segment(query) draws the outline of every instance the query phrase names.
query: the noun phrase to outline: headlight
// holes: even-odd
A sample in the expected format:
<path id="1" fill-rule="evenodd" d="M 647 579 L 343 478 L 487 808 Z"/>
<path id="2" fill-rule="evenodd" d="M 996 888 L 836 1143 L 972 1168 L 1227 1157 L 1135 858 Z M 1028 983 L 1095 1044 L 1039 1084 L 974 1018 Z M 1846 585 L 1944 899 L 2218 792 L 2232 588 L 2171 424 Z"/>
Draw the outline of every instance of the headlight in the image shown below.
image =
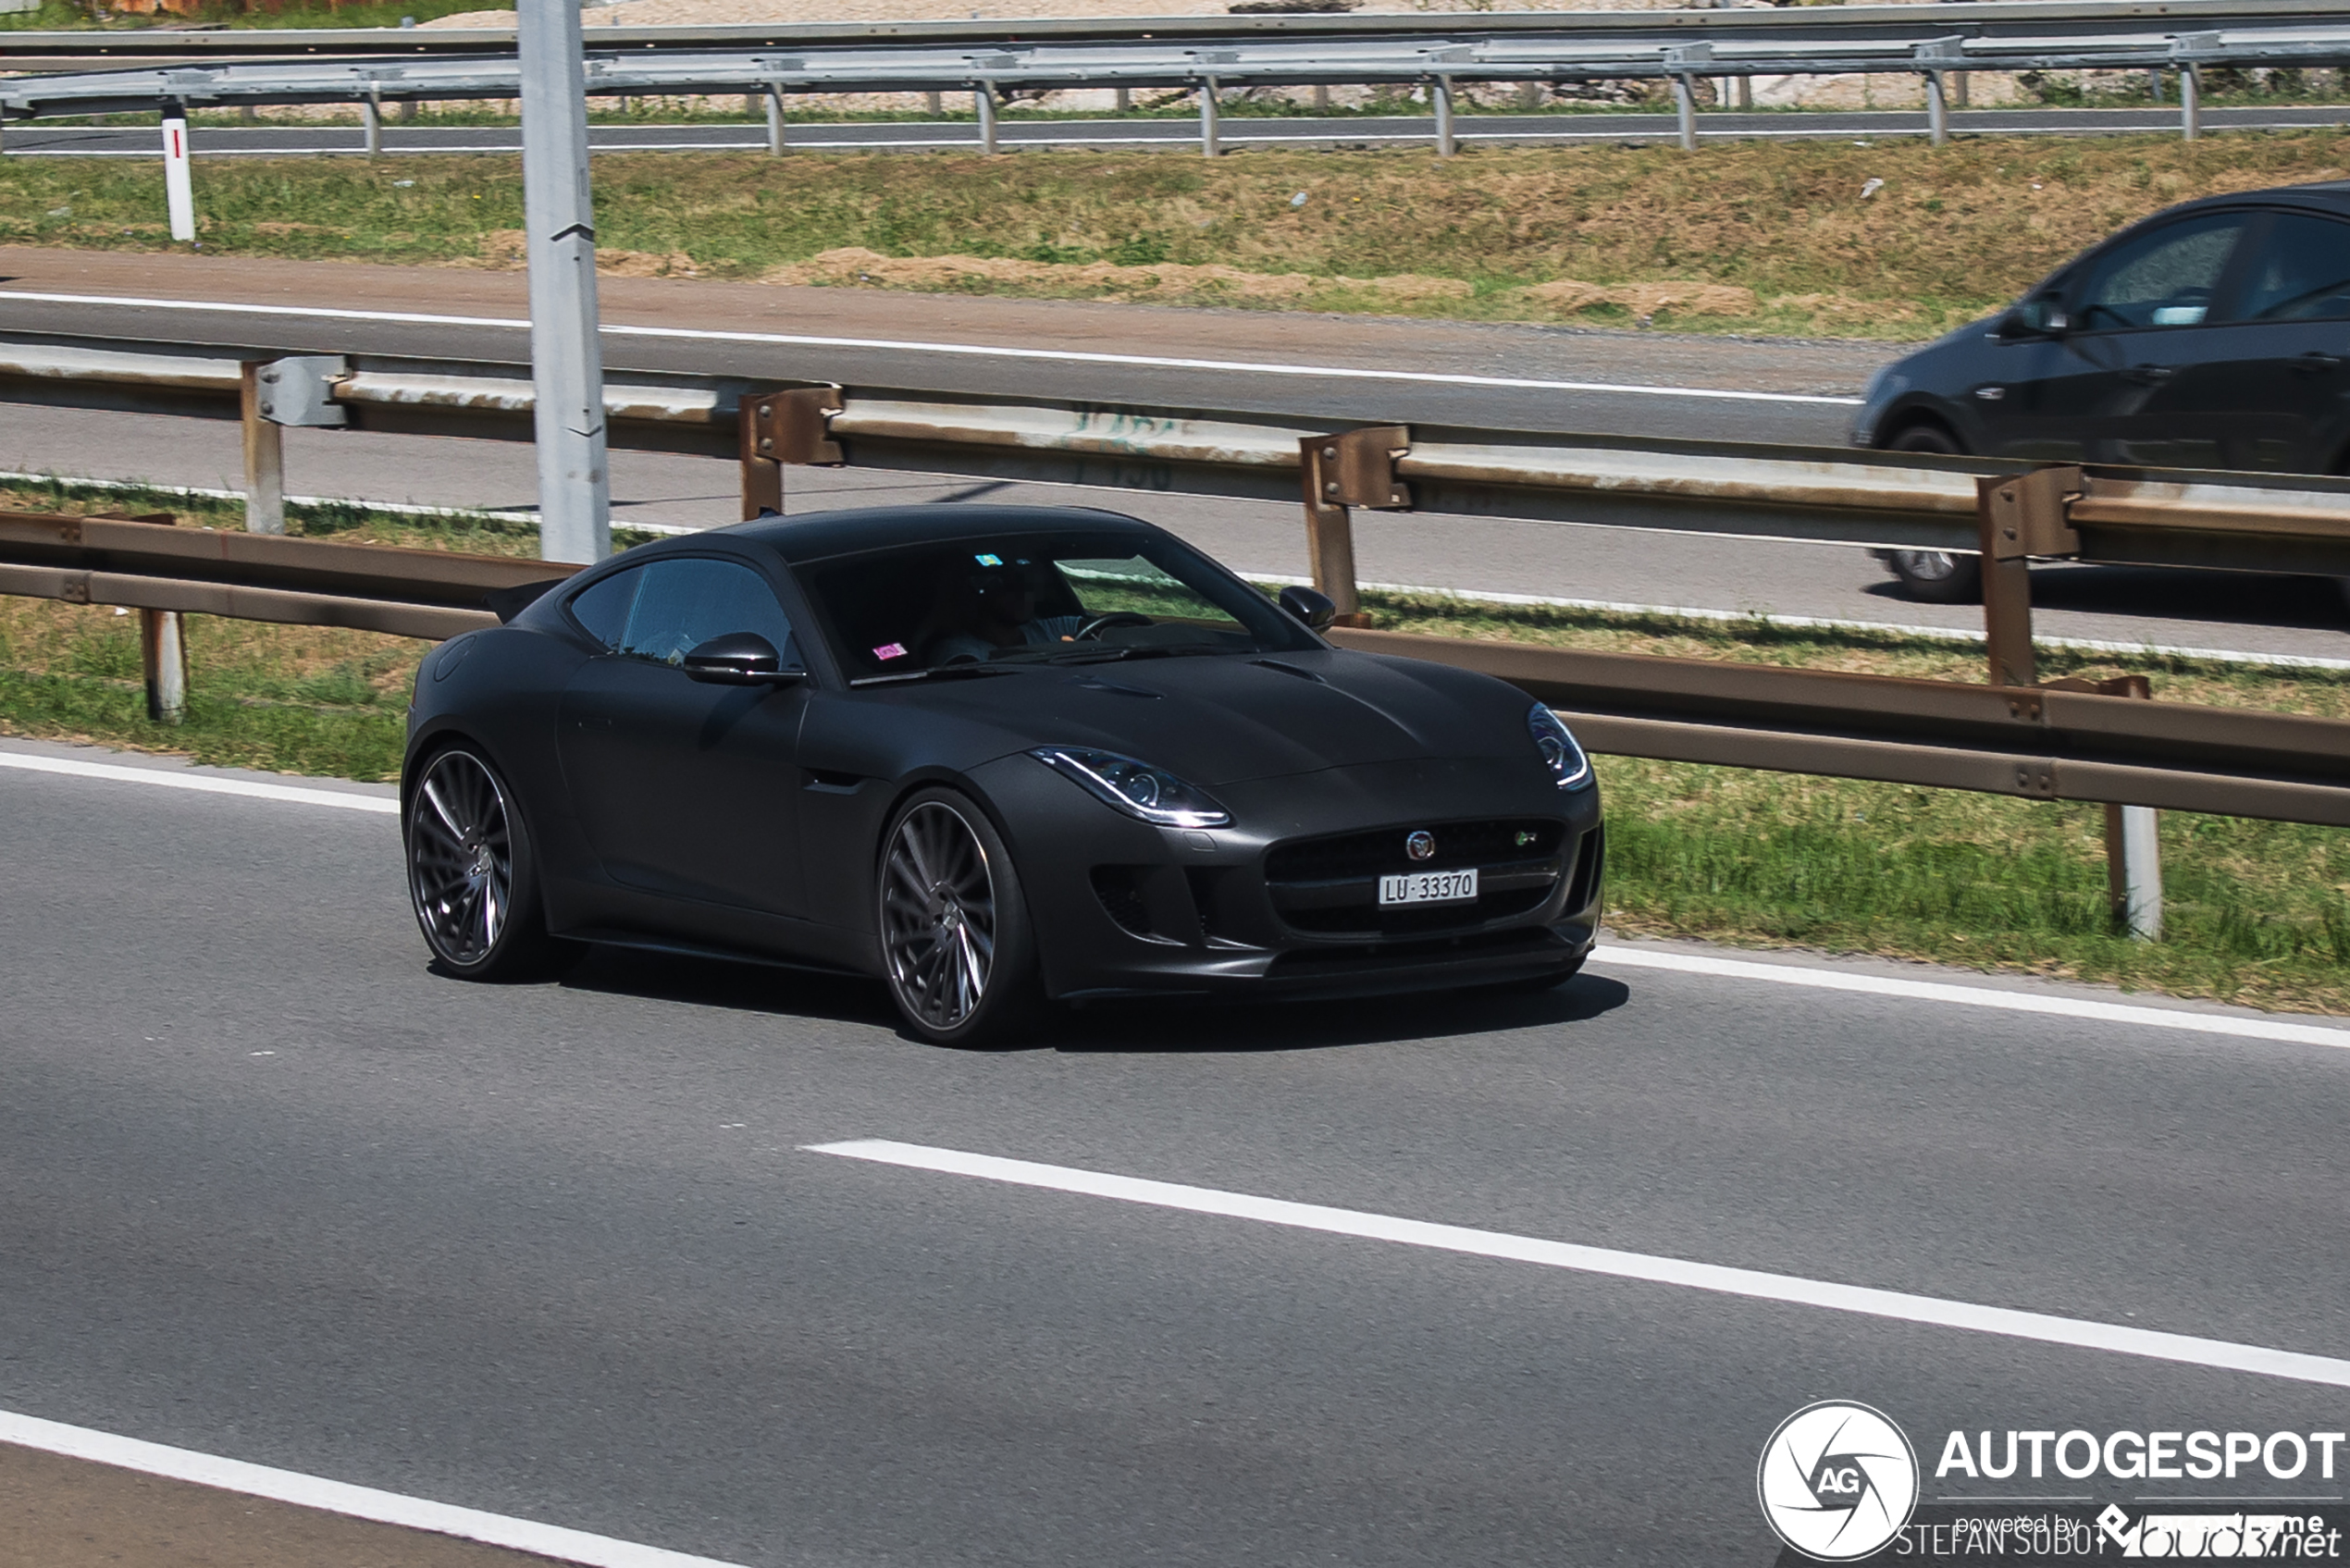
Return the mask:
<path id="1" fill-rule="evenodd" d="M 1029 754 L 1075 781 L 1105 803 L 1130 815 L 1158 825 L 1192 828 L 1228 826 L 1231 814 L 1201 790 L 1165 771 L 1120 755 L 1078 747 L 1058 746 L 1035 748 Z"/>
<path id="2" fill-rule="evenodd" d="M 1561 789 L 1576 788 L 1590 782 L 1593 773 L 1589 759 L 1567 727 L 1547 706 L 1538 702 L 1528 712 L 1527 724 L 1535 747 Z"/>

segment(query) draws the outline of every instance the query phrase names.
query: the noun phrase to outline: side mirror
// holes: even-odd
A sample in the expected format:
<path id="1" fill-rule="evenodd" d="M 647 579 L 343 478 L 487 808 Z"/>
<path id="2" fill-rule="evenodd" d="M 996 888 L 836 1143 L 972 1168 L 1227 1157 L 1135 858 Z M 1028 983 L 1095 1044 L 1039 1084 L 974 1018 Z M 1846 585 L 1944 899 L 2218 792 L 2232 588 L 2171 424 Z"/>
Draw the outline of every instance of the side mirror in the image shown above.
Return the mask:
<path id="1" fill-rule="evenodd" d="M 2058 297 L 2046 295 L 2022 302 L 2013 308 L 2000 324 L 1999 333 L 2003 337 L 2055 337 L 2063 335 L 2070 329 L 2071 322 Z"/>
<path id="2" fill-rule="evenodd" d="M 1280 589 L 1276 601 L 1280 607 L 1318 633 L 1333 624 L 1336 613 L 1334 602 L 1327 596 L 1313 588 L 1301 586 L 1289 586 Z"/>
<path id="3" fill-rule="evenodd" d="M 704 683 L 741 685 L 790 684 L 806 678 L 803 669 L 783 670 L 779 651 L 762 636 L 747 632 L 725 635 L 697 646 L 685 656 L 682 666 L 688 678 Z"/>

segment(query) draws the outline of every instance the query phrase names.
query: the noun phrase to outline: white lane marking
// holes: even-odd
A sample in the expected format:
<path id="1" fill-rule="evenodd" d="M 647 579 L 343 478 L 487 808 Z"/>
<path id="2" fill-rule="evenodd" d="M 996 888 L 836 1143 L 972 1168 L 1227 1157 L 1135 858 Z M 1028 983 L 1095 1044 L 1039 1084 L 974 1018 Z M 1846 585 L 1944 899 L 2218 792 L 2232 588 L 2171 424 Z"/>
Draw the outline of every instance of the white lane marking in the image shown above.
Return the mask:
<path id="1" fill-rule="evenodd" d="M 805 1147 L 810 1152 L 1030 1187 L 1779 1303 L 2350 1389 L 2350 1361 L 2220 1340 L 1610 1249 L 883 1140 L 856 1140 Z"/>
<path id="2" fill-rule="evenodd" d="M 594 1568 L 737 1568 L 735 1564 L 562 1527 L 425 1500 L 6 1412 L 0 1412 L 0 1442 L 354 1518 L 466 1539 Z"/>
<path id="3" fill-rule="evenodd" d="M 1320 379 L 1342 379 L 1814 405 L 1858 406 L 1862 400 L 1853 397 L 1492 377 L 1460 374 L 1290 364 L 907 340 L 632 326 L 606 321 L 600 330 L 610 336 L 801 347 L 867 349 L 974 357 L 1251 374 Z M 489 318 L 433 314 L 0 290 L 0 300 L 207 313 L 527 330 L 527 318 Z"/>
<path id="4" fill-rule="evenodd" d="M 2016 991 L 1867 975 L 1800 966 L 1768 964 L 1610 944 L 1593 950 L 1590 961 L 1604 966 L 1639 968 L 1807 988 L 2070 1018 L 2102 1022 L 2350 1050 L 2350 1030 L 2297 1024 L 2276 1019 L 2168 1009 Z"/>
<path id="5" fill-rule="evenodd" d="M 396 798 L 254 782 L 157 769 L 139 768 L 0 751 L 0 768 L 70 776 L 397 816 L 401 808 Z"/>

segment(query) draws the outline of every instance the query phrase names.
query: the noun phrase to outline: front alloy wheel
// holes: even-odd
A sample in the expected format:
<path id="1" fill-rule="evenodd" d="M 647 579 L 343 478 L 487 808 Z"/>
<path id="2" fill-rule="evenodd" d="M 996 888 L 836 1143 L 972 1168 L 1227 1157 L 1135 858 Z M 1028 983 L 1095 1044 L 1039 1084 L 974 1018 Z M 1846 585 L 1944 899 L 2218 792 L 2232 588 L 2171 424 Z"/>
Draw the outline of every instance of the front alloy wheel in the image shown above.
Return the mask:
<path id="1" fill-rule="evenodd" d="M 435 957 L 448 969 L 468 979 L 514 978 L 551 955 L 558 946 L 546 937 L 528 838 L 503 784 L 489 764 L 468 749 L 454 747 L 432 757 L 410 798 L 405 833 L 412 900 L 422 931 Z"/>
<path id="2" fill-rule="evenodd" d="M 970 1044 L 998 1037 L 1025 1020 L 1033 993 L 1034 965 L 1020 889 L 1007 852 L 986 819 L 960 796 L 938 789 L 918 796 L 898 814 L 886 838 L 882 858 L 879 916 L 886 980 L 902 1017 L 916 1032 L 934 1043 Z"/>

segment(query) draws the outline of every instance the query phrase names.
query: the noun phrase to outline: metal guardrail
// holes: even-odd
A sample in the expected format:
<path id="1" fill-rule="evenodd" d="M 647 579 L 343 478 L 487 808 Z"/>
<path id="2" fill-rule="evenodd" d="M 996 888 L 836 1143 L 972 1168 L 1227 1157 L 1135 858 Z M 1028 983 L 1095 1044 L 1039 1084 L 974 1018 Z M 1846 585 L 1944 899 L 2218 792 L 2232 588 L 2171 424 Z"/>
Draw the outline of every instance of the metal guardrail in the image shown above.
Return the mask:
<path id="1" fill-rule="evenodd" d="M 2196 9 L 2197 0 L 2169 6 L 2046 7 L 2027 29 L 1993 5 L 1844 8 L 1832 28 L 1800 22 L 1812 10 L 1762 14 L 1735 10 L 1686 13 L 1612 13 L 1479 19 L 1431 29 L 1423 19 L 1280 19 L 1344 26 L 1236 30 L 1219 18 L 1220 36 L 1157 26 L 1033 33 L 981 46 L 922 28 L 807 36 L 785 51 L 773 42 L 712 44 L 713 30 L 633 30 L 627 37 L 600 37 L 586 61 L 588 96 L 732 93 L 766 96 L 773 150 L 784 147 L 783 94 L 970 91 L 978 108 L 980 145 L 995 151 L 994 107 L 1003 93 L 1075 88 L 1176 89 L 1199 93 L 1204 151 L 1217 153 L 1217 94 L 1246 87 L 1426 84 L 1440 151 L 1453 150 L 1453 93 L 1459 83 L 1659 80 L 1673 86 L 1684 145 L 1695 144 L 1696 80 L 1786 74 L 1912 73 L 1927 83 L 1929 129 L 1937 141 L 1947 135 L 1948 80 L 1979 70 L 2175 69 L 2180 75 L 2183 130 L 2195 135 L 2200 72 L 2207 66 L 2350 64 L 2350 14 L 2333 6 L 2254 16 Z M 352 103 L 365 109 L 373 151 L 383 102 L 514 99 L 521 90 L 509 33 L 472 36 L 464 51 L 443 54 L 439 43 L 411 43 L 398 64 L 353 47 L 340 60 L 314 57 L 331 44 L 288 43 L 293 60 L 246 59 L 0 80 L 0 119 L 136 112 L 169 105 Z"/>
<path id="2" fill-rule="evenodd" d="M 1425 659 L 1495 675 L 1560 710 L 1595 752 L 1987 792 L 2029 798 L 2084 800 L 2350 826 L 2350 722 L 2155 702 L 2088 689 L 1967 685 L 1811 670 L 1604 653 L 1338 627 L 1330 635 L 1341 647 Z M 363 629 L 434 640 L 495 623 L 490 596 L 578 570 L 543 562 L 172 527 L 138 520 L 0 512 L 0 592 L 72 602 Z"/>
<path id="3" fill-rule="evenodd" d="M 1271 39 L 1336 40 L 1441 36 L 1467 41 L 1545 34 L 1574 38 L 1770 38 L 1813 41 L 1874 39 L 1900 46 L 1954 33 L 1970 38 L 2022 40 L 2093 33 L 2160 37 L 2184 29 L 2287 30 L 2344 21 L 2343 0 L 1948 0 L 1936 6 L 1863 4 L 1798 7 L 1516 12 L 1142 16 L 590 28 L 600 48 L 622 52 L 776 49 L 896 44 L 962 47 L 1151 39 L 1195 43 Z M 46 59 L 203 59 L 377 56 L 397 58 L 496 54 L 511 50 L 513 29 L 172 29 L 14 31 L 0 34 L 0 65 L 18 68 Z"/>

